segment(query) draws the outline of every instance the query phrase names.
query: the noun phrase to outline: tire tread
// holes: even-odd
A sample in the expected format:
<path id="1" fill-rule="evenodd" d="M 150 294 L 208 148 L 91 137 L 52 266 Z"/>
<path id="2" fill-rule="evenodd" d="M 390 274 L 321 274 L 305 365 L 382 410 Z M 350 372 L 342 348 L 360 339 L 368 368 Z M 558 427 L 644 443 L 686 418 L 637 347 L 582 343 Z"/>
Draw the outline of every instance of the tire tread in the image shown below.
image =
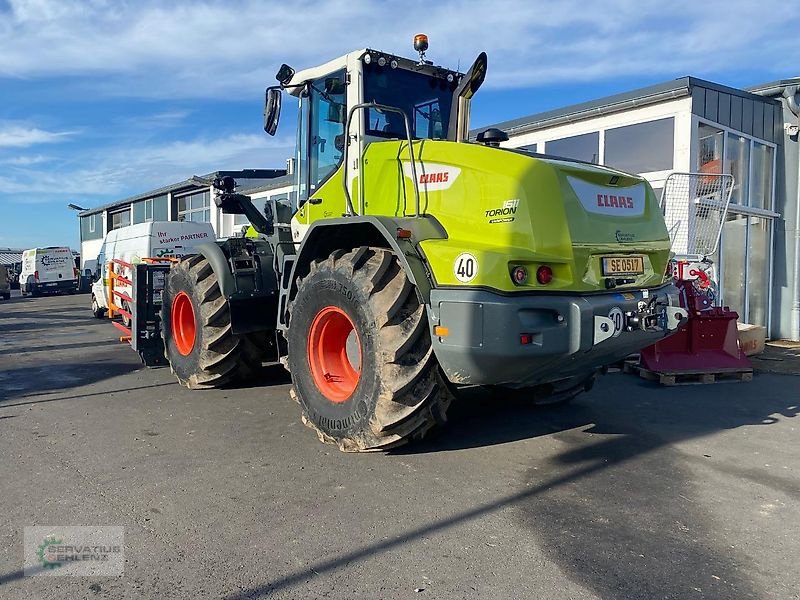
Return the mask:
<path id="1" fill-rule="evenodd" d="M 376 317 L 380 354 L 377 360 L 380 370 L 381 390 L 367 428 L 346 437 L 335 438 L 315 425 L 304 411 L 302 421 L 315 431 L 322 442 L 336 445 L 344 452 L 384 451 L 424 437 L 432 428 L 445 422 L 447 410 L 453 399 L 453 394 L 435 358 L 424 305 L 420 304 L 413 286 L 393 253 L 388 248 L 360 247 L 345 253 L 335 252 L 325 260 L 312 262 L 311 273 L 321 270 L 338 270 L 349 275 L 354 286 L 359 286 L 368 294 L 371 313 Z M 294 385 L 290 394 L 295 400 L 299 400 L 300 393 Z M 298 297 L 304 292 L 302 279 L 298 284 Z M 293 301 L 289 307 L 290 313 L 294 306 Z"/>
<path id="2" fill-rule="evenodd" d="M 266 345 L 257 343 L 263 335 L 259 334 L 236 335 L 232 332 L 229 309 L 227 303 L 221 293 L 217 278 L 207 259 L 201 255 L 191 255 L 181 260 L 171 268 L 183 272 L 191 282 L 201 301 L 200 314 L 202 333 L 199 337 L 203 344 L 199 352 L 197 370 L 186 378 L 180 377 L 170 362 L 171 371 L 175 374 L 181 384 L 191 389 L 215 388 L 247 380 L 257 372 L 266 355 Z M 165 348 L 169 349 L 168 339 L 169 333 L 162 327 L 162 337 L 165 344 Z M 165 312 L 168 308 L 166 302 L 161 310 Z M 163 313 L 161 321 L 166 321 Z"/>

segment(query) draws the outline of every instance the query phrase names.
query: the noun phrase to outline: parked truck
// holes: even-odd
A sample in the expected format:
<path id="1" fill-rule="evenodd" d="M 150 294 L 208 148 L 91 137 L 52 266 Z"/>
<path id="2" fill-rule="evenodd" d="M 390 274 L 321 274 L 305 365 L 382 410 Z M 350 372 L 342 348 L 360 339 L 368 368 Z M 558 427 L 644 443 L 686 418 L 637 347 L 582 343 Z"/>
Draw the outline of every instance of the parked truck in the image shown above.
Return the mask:
<path id="1" fill-rule="evenodd" d="M 73 253 L 69 247 L 46 247 L 25 250 L 22 255 L 22 268 L 19 278 L 22 296 L 36 296 L 44 294 L 61 293 L 75 293 L 78 288 L 78 272 L 75 267 Z"/>
<path id="2" fill-rule="evenodd" d="M 6 265 L 0 264 L 0 296 L 5 300 L 9 300 L 11 297 L 11 289 L 10 276 L 11 270 Z"/>
<path id="3" fill-rule="evenodd" d="M 213 229 L 209 223 L 193 222 L 152 221 L 114 229 L 107 233 L 96 260 L 91 291 L 91 308 L 95 317 L 102 318 L 108 310 L 109 278 L 109 262 L 116 259 L 132 264 L 138 264 L 144 258 L 173 258 L 193 253 L 196 243 L 213 241 L 215 238 Z M 118 290 L 127 294 L 131 293 L 129 286 L 117 285 Z M 123 299 L 122 305 L 128 313 L 130 308 Z M 113 266 L 118 271 L 122 270 L 119 265 Z"/>
<path id="4" fill-rule="evenodd" d="M 252 375 L 264 360 L 280 360 L 292 374 L 291 396 L 301 405 L 303 420 L 324 441 L 347 451 L 383 450 L 423 437 L 434 425 L 441 424 L 460 385 L 492 386 L 537 400 L 566 400 L 589 388 L 601 368 L 675 331 L 685 316 L 675 288 L 666 275 L 671 243 L 654 193 L 645 179 L 610 168 L 501 146 L 508 136 L 490 129 L 469 140 L 470 103 L 487 73 L 487 56 L 481 53 L 466 74 L 438 66 L 426 59 L 427 37 L 415 37 L 416 60 L 366 48 L 299 72 L 284 64 L 277 74 L 278 85 L 266 90 L 264 125 L 268 134 L 276 133 L 284 92 L 299 101 L 296 159 L 296 203 L 270 201 L 263 214 L 227 180 L 216 181 L 215 201 L 224 212 L 247 215 L 257 236 L 203 244 L 171 267 L 164 290 L 161 323 L 167 358 L 179 381 L 191 389 L 225 385 Z"/>

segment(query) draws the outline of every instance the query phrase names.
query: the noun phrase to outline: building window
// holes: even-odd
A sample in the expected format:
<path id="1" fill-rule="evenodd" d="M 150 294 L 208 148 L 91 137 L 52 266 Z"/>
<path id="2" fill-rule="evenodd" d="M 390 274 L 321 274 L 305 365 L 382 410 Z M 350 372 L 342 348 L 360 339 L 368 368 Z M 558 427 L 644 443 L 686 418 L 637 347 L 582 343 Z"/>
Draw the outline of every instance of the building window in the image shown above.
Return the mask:
<path id="1" fill-rule="evenodd" d="M 772 210 L 773 161 L 774 148 L 758 142 L 753 142 L 752 159 L 752 178 L 750 192 L 750 206 L 761 209 Z"/>
<path id="2" fill-rule="evenodd" d="M 734 133 L 728 133 L 726 142 L 727 148 L 726 157 L 723 172 L 732 174 L 734 178 L 734 187 L 731 196 L 731 202 L 747 206 L 748 202 L 750 155 L 750 140 Z"/>
<path id="3" fill-rule="evenodd" d="M 770 252 L 772 219 L 750 216 L 749 220 L 748 245 L 748 284 L 749 288 L 748 303 L 748 322 L 753 324 L 766 326 L 767 322 L 769 292 L 770 286 Z"/>
<path id="4" fill-rule="evenodd" d="M 525 151 L 533 153 L 537 153 L 537 143 L 527 145 L 521 146 L 520 145 L 519 149 Z"/>
<path id="5" fill-rule="evenodd" d="M 242 214 L 235 214 L 234 217 L 234 225 L 236 226 L 249 225 L 249 221 L 246 215 Z"/>
<path id="6" fill-rule="evenodd" d="M 126 209 L 125 211 L 117 212 L 111 214 L 111 225 L 110 229 L 112 230 L 131 225 L 131 217 L 130 210 Z"/>
<path id="7" fill-rule="evenodd" d="M 205 191 L 177 198 L 178 214 L 178 221 L 210 222 L 211 218 L 210 211 L 210 191 Z"/>
<path id="8" fill-rule="evenodd" d="M 158 198 L 150 198 L 136 202 L 132 206 L 133 223 L 136 224 L 146 222 L 151 222 L 155 220 L 154 210 L 156 206 L 156 202 L 165 197 L 160 197 Z"/>
<path id="9" fill-rule="evenodd" d="M 701 123 L 698 128 L 698 169 L 700 173 L 717 174 L 723 174 L 722 164 L 724 145 L 724 131 L 705 124 Z"/>
<path id="10" fill-rule="evenodd" d="M 545 142 L 545 152 L 550 155 L 554 156 L 579 160 L 591 163 L 598 164 L 599 160 L 599 132 L 590 133 L 567 137 Z"/>
<path id="11" fill-rule="evenodd" d="M 747 229 L 748 219 L 743 215 L 729 212 L 723 228 L 723 239 L 720 246 L 722 257 L 722 299 L 725 305 L 738 313 L 741 321 L 746 321 L 746 299 Z"/>
<path id="12" fill-rule="evenodd" d="M 652 121 L 608 129 L 605 132 L 605 141 L 604 164 L 631 173 L 643 173 L 673 169 L 674 147 L 674 118 L 670 117 Z"/>
<path id="13" fill-rule="evenodd" d="M 102 214 L 95 213 L 80 218 L 80 235 L 81 241 L 100 239 L 103 237 Z"/>
<path id="14" fill-rule="evenodd" d="M 730 203 L 742 206 L 771 211 L 772 207 L 774 160 L 775 148 L 735 131 L 725 131 L 710 125 L 700 123 L 698 127 L 698 170 L 702 173 L 724 173 L 734 175 L 734 186 Z"/>
<path id="15" fill-rule="evenodd" d="M 770 286 L 770 259 L 773 218 L 749 215 L 732 210 L 728 213 L 720 244 L 721 258 L 721 277 L 722 303 L 739 313 L 739 321 L 767 327 Z M 714 256 L 715 262 L 720 256 Z"/>

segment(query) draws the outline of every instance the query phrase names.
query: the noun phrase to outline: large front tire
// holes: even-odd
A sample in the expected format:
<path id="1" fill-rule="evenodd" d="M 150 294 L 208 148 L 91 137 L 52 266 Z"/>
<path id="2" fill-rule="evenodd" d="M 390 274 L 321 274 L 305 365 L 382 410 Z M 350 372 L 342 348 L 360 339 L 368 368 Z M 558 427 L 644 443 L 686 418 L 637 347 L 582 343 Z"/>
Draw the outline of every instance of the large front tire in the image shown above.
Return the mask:
<path id="1" fill-rule="evenodd" d="M 217 277 L 207 259 L 201 255 L 190 255 L 173 266 L 169 272 L 163 297 L 161 315 L 162 325 L 161 329 L 165 347 L 165 352 L 171 368 L 181 384 L 191 389 L 213 388 L 231 384 L 252 378 L 259 369 L 266 354 L 265 336 L 257 334 L 237 335 L 232 332 L 229 306 L 221 291 Z"/>
<path id="2" fill-rule="evenodd" d="M 362 247 L 351 251 L 335 251 L 325 260 L 313 263 L 309 274 L 300 281 L 297 295 L 290 308 L 289 355 L 288 360 L 293 382 L 292 395 L 303 407 L 303 422 L 315 431 L 322 442 L 335 444 L 343 451 L 385 450 L 421 438 L 434 426 L 445 422 L 447 409 L 453 397 L 433 353 L 425 306 L 419 302 L 414 289 L 395 256 L 386 249 Z"/>

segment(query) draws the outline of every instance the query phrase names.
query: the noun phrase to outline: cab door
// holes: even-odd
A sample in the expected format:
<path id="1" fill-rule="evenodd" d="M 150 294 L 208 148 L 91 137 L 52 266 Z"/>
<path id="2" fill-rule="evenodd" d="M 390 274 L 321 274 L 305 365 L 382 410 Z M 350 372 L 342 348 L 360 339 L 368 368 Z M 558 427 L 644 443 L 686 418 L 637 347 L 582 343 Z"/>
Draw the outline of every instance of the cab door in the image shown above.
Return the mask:
<path id="1" fill-rule="evenodd" d="M 293 238 L 295 242 L 301 241 L 311 223 L 322 218 L 339 217 L 344 211 L 343 193 L 341 189 L 320 193 L 321 188 L 333 178 L 341 166 L 345 140 L 344 131 L 346 116 L 346 71 L 343 69 L 309 82 L 300 96 L 300 104 L 297 149 L 297 173 L 298 211 L 293 222 Z"/>

